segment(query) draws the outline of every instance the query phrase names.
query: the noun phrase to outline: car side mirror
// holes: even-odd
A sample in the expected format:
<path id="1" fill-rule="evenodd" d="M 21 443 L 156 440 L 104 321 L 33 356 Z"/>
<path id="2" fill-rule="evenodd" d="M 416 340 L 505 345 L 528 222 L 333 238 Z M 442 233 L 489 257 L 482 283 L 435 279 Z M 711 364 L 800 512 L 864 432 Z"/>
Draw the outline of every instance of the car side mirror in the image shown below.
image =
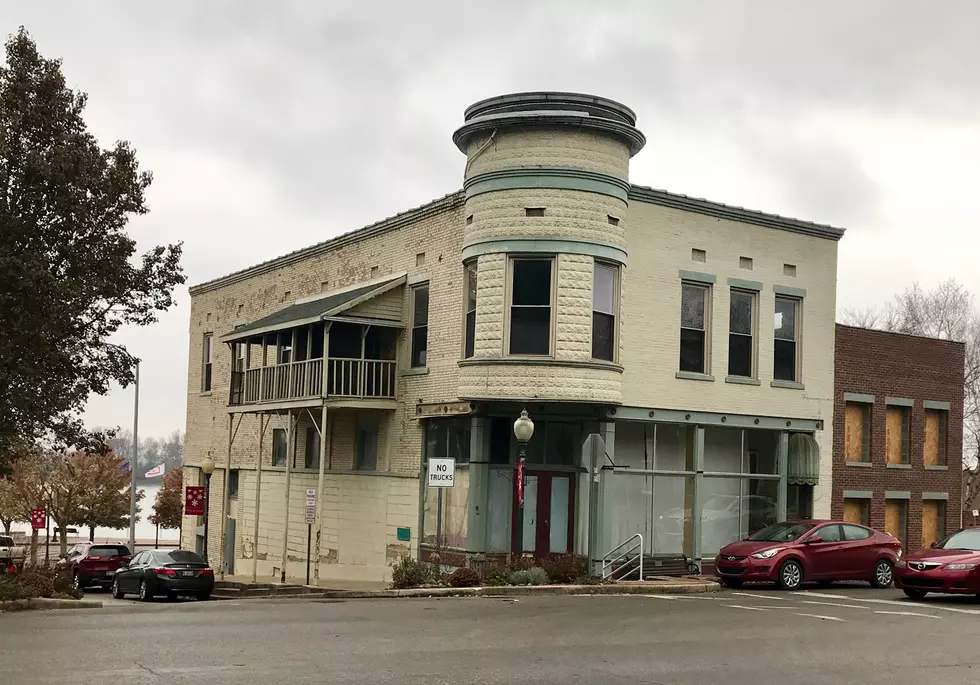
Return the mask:
<path id="1" fill-rule="evenodd" d="M 812 544 L 819 543 L 823 542 L 823 541 L 822 537 L 818 536 L 813 536 L 805 540 L 806 544 Z"/>

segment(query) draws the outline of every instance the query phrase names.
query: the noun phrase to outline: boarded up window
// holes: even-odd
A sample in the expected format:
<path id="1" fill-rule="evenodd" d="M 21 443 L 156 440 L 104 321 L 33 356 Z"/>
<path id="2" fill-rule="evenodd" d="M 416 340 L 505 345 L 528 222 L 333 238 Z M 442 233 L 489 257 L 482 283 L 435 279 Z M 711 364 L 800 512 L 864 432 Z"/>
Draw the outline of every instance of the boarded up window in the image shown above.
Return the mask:
<path id="1" fill-rule="evenodd" d="M 871 404 L 848 402 L 845 405 L 845 460 L 853 462 L 870 462 L 870 428 Z"/>
<path id="2" fill-rule="evenodd" d="M 848 523 L 854 523 L 864 525 L 870 525 L 870 500 L 864 499 L 851 499 L 849 498 L 844 500 L 843 520 Z"/>
<path id="3" fill-rule="evenodd" d="M 924 430 L 923 461 L 925 465 L 946 465 L 948 413 L 944 410 L 935 410 L 929 409 L 924 412 Z"/>
<path id="4" fill-rule="evenodd" d="M 885 502 L 885 521 L 884 528 L 885 532 L 891 535 L 900 541 L 904 548 L 907 544 L 907 516 L 908 504 L 907 500 L 892 499 Z"/>
<path id="5" fill-rule="evenodd" d="M 941 500 L 924 500 L 922 503 L 922 544 L 923 548 L 928 548 L 934 543 L 945 537 L 945 516 L 946 502 Z"/>
<path id="6" fill-rule="evenodd" d="M 910 411 L 908 407 L 894 406 L 888 406 L 886 414 L 886 464 L 906 464 L 910 462 Z"/>

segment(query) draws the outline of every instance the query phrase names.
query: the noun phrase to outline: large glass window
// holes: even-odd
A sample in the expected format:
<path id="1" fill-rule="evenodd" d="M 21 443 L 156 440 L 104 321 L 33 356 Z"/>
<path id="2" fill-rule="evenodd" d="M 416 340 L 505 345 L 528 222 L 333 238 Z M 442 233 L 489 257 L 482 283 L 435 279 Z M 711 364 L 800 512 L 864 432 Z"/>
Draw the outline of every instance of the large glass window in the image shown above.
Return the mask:
<path id="1" fill-rule="evenodd" d="M 513 263 L 511 304 L 510 311 L 510 334 L 509 349 L 511 355 L 548 355 L 551 351 L 552 273 L 553 259 L 515 259 Z"/>
<path id="2" fill-rule="evenodd" d="M 468 463 L 470 458 L 471 417 L 439 418 L 426 420 L 425 432 L 426 440 L 426 458 L 454 458 L 458 465 Z"/>
<path id="3" fill-rule="evenodd" d="M 427 362 L 428 319 L 429 303 L 429 288 L 427 284 L 412 288 L 412 319 L 411 342 L 411 367 L 416 368 L 425 367 Z"/>
<path id="4" fill-rule="evenodd" d="M 793 382 L 798 381 L 798 342 L 799 300 L 790 298 L 777 297 L 775 301 L 774 332 L 774 379 Z"/>
<path id="5" fill-rule="evenodd" d="M 477 267 L 477 262 L 472 262 L 466 266 L 466 290 L 465 323 L 464 358 L 470 358 L 474 356 L 475 350 L 476 318 L 477 284 L 478 284 Z"/>
<path id="6" fill-rule="evenodd" d="M 703 481 L 702 494 L 702 505 L 700 515 L 702 534 L 701 556 L 710 557 L 717 553 L 722 546 L 741 539 L 777 522 L 778 479 L 705 477 Z"/>
<path id="7" fill-rule="evenodd" d="M 707 373 L 708 327 L 707 329 L 709 287 L 704 285 L 683 283 L 682 290 L 680 346 L 680 372 Z"/>
<path id="8" fill-rule="evenodd" d="M 430 547 L 466 549 L 469 485 L 469 474 L 471 417 L 465 416 L 430 419 L 425 424 L 425 469 L 429 458 L 454 458 L 457 464 L 453 488 L 425 488 L 424 495 L 423 528 L 423 543 Z"/>
<path id="9" fill-rule="evenodd" d="M 617 268 L 597 263 L 594 266 L 593 297 L 592 347 L 592 358 L 610 361 L 615 361 L 615 314 L 617 282 Z"/>
<path id="10" fill-rule="evenodd" d="M 751 292 L 732 290 L 730 297 L 730 322 L 728 375 L 749 378 L 754 377 L 754 315 L 756 294 Z"/>

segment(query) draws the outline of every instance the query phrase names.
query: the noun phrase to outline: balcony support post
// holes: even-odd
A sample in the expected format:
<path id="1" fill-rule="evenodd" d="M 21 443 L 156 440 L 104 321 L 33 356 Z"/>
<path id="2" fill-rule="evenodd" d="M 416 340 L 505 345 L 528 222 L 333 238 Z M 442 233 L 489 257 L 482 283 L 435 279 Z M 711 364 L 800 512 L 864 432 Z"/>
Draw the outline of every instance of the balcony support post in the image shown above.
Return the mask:
<path id="1" fill-rule="evenodd" d="M 329 348 L 330 330 L 333 323 L 329 321 L 324 321 L 323 346 L 323 361 L 322 374 L 321 397 L 325 398 L 330 395 L 330 390 L 328 386 L 329 377 Z"/>
<path id="2" fill-rule="evenodd" d="M 361 329 L 362 335 L 361 345 L 360 366 L 358 377 L 358 397 L 364 398 L 366 393 L 366 381 L 367 369 L 365 356 L 366 350 L 366 338 L 372 326 L 363 324 Z"/>

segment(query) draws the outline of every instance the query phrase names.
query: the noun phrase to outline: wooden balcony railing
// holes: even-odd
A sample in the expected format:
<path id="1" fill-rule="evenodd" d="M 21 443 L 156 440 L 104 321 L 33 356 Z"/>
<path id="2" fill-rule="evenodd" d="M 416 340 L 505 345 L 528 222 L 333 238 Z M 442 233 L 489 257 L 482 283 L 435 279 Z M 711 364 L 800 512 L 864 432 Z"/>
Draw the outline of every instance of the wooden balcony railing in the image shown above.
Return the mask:
<path id="1" fill-rule="evenodd" d="M 397 368 L 396 360 L 382 360 L 339 358 L 327 358 L 327 388 L 323 387 L 323 369 L 324 359 L 318 358 L 232 372 L 229 403 L 234 405 L 334 397 L 394 399 Z"/>

